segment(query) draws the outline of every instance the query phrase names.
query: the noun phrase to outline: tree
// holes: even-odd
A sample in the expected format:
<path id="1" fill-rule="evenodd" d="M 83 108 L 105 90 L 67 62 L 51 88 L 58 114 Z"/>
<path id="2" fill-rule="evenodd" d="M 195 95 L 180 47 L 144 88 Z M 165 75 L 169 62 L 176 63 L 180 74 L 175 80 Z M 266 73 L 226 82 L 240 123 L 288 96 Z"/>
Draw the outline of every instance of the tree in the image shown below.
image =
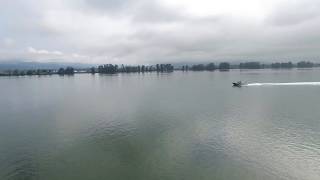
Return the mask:
<path id="1" fill-rule="evenodd" d="M 29 75 L 33 75 L 34 74 L 32 70 L 27 70 L 27 73 L 25 74 Z"/>
<path id="2" fill-rule="evenodd" d="M 64 68 L 59 68 L 58 73 L 60 75 L 64 75 L 65 73 L 65 72 Z"/>
<path id="3" fill-rule="evenodd" d="M 196 64 L 198 65 L 193 65 L 191 68 L 191 70 L 196 71 L 201 71 L 205 70 L 205 66 L 202 64 Z"/>
<path id="4" fill-rule="evenodd" d="M 68 67 L 66 68 L 64 73 L 69 75 L 73 75 L 74 73 L 74 68 L 70 67 Z"/>
<path id="5" fill-rule="evenodd" d="M 162 63 L 160 66 L 160 71 L 163 72 L 164 70 L 164 65 Z"/>
<path id="6" fill-rule="evenodd" d="M 297 63 L 297 67 L 300 68 L 310 68 L 314 66 L 315 65 L 311 62 L 303 61 L 301 61 Z"/>
<path id="7" fill-rule="evenodd" d="M 230 68 L 230 64 L 227 62 L 223 62 L 219 64 L 219 69 L 222 70 L 229 70 Z"/>
<path id="8" fill-rule="evenodd" d="M 215 64 L 213 63 L 208 63 L 210 64 L 206 65 L 206 70 L 211 71 L 215 70 Z"/>
<path id="9" fill-rule="evenodd" d="M 96 72 L 95 68 L 93 67 L 90 68 L 90 73 L 93 74 L 97 73 Z"/>
<path id="10" fill-rule="evenodd" d="M 239 64 L 240 69 L 260 69 L 261 67 L 260 63 L 258 62 L 246 62 L 244 63 L 240 63 L 240 66 Z"/>
<path id="11" fill-rule="evenodd" d="M 271 66 L 271 68 L 275 69 L 280 68 L 281 68 L 281 64 L 279 63 L 272 63 Z"/>
<path id="12" fill-rule="evenodd" d="M 19 71 L 20 70 L 16 69 L 12 72 L 12 75 L 17 76 L 19 75 Z"/>

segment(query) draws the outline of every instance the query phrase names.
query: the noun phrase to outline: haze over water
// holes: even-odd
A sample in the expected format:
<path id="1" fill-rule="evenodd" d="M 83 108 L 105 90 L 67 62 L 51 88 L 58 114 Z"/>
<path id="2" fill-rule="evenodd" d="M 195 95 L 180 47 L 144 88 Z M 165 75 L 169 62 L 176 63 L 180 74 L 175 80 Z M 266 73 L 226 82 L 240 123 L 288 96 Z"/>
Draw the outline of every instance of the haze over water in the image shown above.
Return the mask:
<path id="1" fill-rule="evenodd" d="M 271 70 L 216 72 L 176 72 L 168 74 L 147 73 L 143 74 L 96 75 L 55 76 L 0 77 L 0 180 L 53 180 L 62 179 L 93 180 L 110 179 L 123 180 L 132 179 L 147 180 L 151 179 L 172 180 L 181 179 L 248 180 L 252 179 L 281 180 L 320 180 L 320 95 L 320 86 L 301 85 L 279 86 L 275 85 L 232 88 L 231 83 L 240 80 L 250 83 L 265 83 L 320 82 L 320 70 Z"/>

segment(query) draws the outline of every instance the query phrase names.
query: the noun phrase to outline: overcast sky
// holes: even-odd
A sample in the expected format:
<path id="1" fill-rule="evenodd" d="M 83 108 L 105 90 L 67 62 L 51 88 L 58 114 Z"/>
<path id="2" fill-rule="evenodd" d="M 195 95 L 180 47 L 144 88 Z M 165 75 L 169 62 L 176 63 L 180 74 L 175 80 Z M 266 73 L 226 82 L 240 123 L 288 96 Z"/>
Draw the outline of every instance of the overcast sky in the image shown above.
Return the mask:
<path id="1" fill-rule="evenodd" d="M 45 62 L 52 62 L 107 63 L 122 63 L 131 64 L 142 63 L 181 62 L 202 62 L 207 61 L 218 62 L 226 60 L 233 61 L 257 60 L 264 61 L 280 61 L 308 59 L 316 61 L 320 55 L 320 0 L 314 0 L 0 0 L 0 60 L 4 61 L 23 60 Z"/>

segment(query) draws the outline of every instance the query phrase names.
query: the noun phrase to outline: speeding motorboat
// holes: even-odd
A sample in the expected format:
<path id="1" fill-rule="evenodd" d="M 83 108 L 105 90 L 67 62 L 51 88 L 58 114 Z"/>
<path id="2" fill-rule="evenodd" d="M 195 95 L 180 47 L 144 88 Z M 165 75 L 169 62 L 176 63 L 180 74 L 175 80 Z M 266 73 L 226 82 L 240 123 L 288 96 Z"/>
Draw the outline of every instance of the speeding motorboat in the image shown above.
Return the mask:
<path id="1" fill-rule="evenodd" d="M 233 87 L 240 87 L 244 84 L 240 81 L 236 82 L 231 83 L 233 84 Z"/>

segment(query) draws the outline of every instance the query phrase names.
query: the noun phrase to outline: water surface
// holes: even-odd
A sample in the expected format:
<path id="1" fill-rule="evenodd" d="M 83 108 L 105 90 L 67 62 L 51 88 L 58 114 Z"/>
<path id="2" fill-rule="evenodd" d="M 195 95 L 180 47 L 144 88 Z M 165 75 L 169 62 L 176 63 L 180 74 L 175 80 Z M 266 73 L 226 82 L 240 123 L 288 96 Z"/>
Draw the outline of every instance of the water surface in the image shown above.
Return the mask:
<path id="1" fill-rule="evenodd" d="M 117 180 L 137 179 L 141 180 L 160 179 L 175 180 L 179 179 L 190 180 L 228 180 L 232 179 L 245 180 L 255 179 L 278 180 L 320 180 L 320 86 L 300 85 L 281 86 L 275 85 L 232 88 L 231 82 L 241 80 L 251 83 L 277 83 L 320 82 L 320 69 L 311 70 L 291 70 L 275 71 L 271 70 L 216 72 L 197 72 L 162 74 L 153 73 L 137 74 L 56 76 L 0 77 L 0 180 L 88 180 L 112 179 Z"/>

